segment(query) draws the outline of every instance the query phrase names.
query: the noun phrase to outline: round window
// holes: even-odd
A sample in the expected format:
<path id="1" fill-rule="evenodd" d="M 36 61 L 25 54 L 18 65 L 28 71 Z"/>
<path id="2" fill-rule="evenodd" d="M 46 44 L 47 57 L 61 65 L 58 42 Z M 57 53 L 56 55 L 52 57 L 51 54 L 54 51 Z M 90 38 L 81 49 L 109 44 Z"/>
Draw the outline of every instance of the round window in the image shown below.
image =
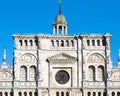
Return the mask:
<path id="1" fill-rule="evenodd" d="M 60 84 L 64 84 L 68 82 L 70 78 L 69 73 L 67 71 L 61 70 L 57 72 L 55 76 L 56 81 Z"/>

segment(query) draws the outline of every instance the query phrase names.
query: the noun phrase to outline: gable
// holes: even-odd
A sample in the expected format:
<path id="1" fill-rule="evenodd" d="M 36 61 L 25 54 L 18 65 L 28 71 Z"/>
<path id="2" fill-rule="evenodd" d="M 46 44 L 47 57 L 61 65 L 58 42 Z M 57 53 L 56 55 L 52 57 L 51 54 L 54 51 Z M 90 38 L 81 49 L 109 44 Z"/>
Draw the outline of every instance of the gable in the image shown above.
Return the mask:
<path id="1" fill-rule="evenodd" d="M 74 57 L 64 53 L 60 53 L 60 54 L 55 55 L 48 58 L 46 59 L 50 62 L 63 63 L 63 62 L 66 63 L 66 62 L 69 63 L 74 63 L 77 59 Z"/>
<path id="2" fill-rule="evenodd" d="M 9 72 L 0 70 L 0 81 L 3 81 L 12 80 L 12 76 Z"/>

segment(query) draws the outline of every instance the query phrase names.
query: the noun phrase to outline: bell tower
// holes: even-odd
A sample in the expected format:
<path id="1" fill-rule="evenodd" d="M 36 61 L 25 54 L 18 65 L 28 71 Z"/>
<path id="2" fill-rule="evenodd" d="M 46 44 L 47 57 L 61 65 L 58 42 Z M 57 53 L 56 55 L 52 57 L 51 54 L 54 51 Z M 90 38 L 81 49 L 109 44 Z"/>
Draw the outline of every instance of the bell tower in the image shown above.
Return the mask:
<path id="1" fill-rule="evenodd" d="M 53 25 L 52 23 L 53 29 L 53 34 L 67 34 L 67 22 L 65 17 L 62 13 L 61 1 L 59 0 L 59 11 L 57 15 L 54 20 Z"/>

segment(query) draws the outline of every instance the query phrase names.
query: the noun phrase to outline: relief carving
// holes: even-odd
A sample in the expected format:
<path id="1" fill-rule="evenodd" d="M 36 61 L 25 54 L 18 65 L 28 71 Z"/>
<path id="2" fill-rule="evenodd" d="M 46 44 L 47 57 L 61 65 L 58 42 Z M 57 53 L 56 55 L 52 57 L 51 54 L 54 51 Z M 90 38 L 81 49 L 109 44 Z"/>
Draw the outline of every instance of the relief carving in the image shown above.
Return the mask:
<path id="1" fill-rule="evenodd" d="M 19 62 L 22 63 L 36 63 L 37 61 L 35 57 L 36 56 L 34 56 L 31 54 L 26 54 L 21 57 Z"/>
<path id="2" fill-rule="evenodd" d="M 87 62 L 90 63 L 104 63 L 105 62 L 103 57 L 99 54 L 93 54 L 89 56 Z"/>

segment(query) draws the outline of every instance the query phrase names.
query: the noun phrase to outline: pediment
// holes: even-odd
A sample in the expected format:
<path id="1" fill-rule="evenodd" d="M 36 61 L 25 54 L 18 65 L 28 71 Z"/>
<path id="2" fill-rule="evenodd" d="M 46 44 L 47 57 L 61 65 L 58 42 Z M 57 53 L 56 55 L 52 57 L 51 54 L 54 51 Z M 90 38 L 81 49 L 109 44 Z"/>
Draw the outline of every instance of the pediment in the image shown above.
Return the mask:
<path id="1" fill-rule="evenodd" d="M 50 62 L 71 62 L 72 63 L 76 61 L 76 58 L 67 54 L 63 53 L 61 53 L 56 55 L 55 55 L 48 58 L 47 60 Z"/>

